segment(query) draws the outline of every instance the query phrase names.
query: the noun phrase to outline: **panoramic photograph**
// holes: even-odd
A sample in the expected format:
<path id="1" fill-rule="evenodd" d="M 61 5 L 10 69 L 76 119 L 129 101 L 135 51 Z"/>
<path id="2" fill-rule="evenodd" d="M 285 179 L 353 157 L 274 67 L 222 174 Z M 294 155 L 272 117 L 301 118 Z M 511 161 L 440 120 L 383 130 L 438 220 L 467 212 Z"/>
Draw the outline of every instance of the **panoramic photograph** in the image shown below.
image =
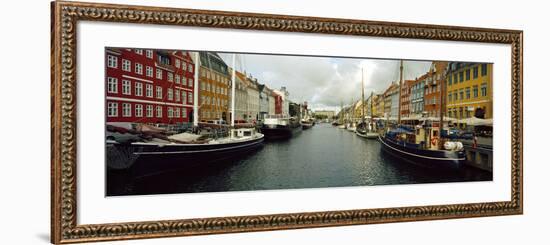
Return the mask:
<path id="1" fill-rule="evenodd" d="M 116 47 L 105 47 L 105 142 L 106 196 L 116 196 L 316 188 L 488 181 L 493 180 L 493 64 L 456 61 L 440 61 L 285 55 Z"/>

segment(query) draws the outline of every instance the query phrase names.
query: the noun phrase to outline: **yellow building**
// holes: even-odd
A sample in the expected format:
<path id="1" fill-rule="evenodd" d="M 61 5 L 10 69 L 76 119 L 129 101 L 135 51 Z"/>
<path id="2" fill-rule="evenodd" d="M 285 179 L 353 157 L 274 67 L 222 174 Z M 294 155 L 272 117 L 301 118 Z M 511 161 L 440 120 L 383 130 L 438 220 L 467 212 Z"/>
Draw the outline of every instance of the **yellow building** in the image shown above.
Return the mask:
<path id="1" fill-rule="evenodd" d="M 228 67 L 222 59 L 216 53 L 210 52 L 200 52 L 199 87 L 200 85 L 199 96 L 199 117 L 201 121 L 216 120 L 222 119 L 226 121 L 229 114 L 229 99 L 230 75 Z"/>
<path id="2" fill-rule="evenodd" d="M 449 72 L 447 75 L 447 81 L 446 92 L 447 96 L 446 101 L 447 116 L 459 119 L 474 117 L 489 119 L 493 117 L 493 69 L 492 64 L 473 63 L 451 62 L 449 65 Z"/>

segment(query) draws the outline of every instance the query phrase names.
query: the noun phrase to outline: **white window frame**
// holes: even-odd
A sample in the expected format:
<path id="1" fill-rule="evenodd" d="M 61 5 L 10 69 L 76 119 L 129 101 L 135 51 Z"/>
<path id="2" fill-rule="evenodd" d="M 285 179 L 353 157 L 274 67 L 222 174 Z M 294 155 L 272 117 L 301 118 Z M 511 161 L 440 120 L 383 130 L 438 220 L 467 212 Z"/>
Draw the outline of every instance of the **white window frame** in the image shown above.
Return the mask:
<path id="1" fill-rule="evenodd" d="M 177 106 L 175 109 L 174 107 L 174 118 L 179 118 L 180 116 L 180 110 Z"/>
<path id="2" fill-rule="evenodd" d="M 153 105 L 146 105 L 146 117 L 151 118 L 153 117 Z"/>
<path id="3" fill-rule="evenodd" d="M 135 104 L 135 112 L 134 112 L 136 117 L 143 117 L 143 105 L 141 104 Z"/>
<path id="4" fill-rule="evenodd" d="M 138 74 L 142 75 L 143 73 L 143 65 L 139 63 L 136 62 L 135 65 L 135 73 Z"/>
<path id="5" fill-rule="evenodd" d="M 143 50 L 141 49 L 135 49 L 135 53 L 141 55 L 143 55 Z"/>
<path id="6" fill-rule="evenodd" d="M 176 58 L 175 61 L 175 67 L 180 68 L 180 60 Z"/>
<path id="7" fill-rule="evenodd" d="M 187 102 L 187 92 L 185 91 L 181 91 L 181 96 L 182 104 L 186 104 Z"/>
<path id="8" fill-rule="evenodd" d="M 162 118 L 162 106 L 158 105 L 160 106 L 156 106 L 156 117 L 158 118 Z"/>
<path id="9" fill-rule="evenodd" d="M 118 103 L 116 102 L 108 102 L 107 105 L 107 116 L 110 117 L 117 117 L 118 115 Z"/>
<path id="10" fill-rule="evenodd" d="M 162 70 L 158 68 L 156 70 L 156 76 L 154 76 L 158 79 L 162 80 Z"/>
<path id="11" fill-rule="evenodd" d="M 107 66 L 110 68 L 118 68 L 118 57 L 112 55 L 108 55 L 107 60 L 108 60 L 107 62 Z"/>
<path id="12" fill-rule="evenodd" d="M 122 70 L 129 72 L 131 72 L 131 61 L 126 59 L 122 59 Z"/>
<path id="13" fill-rule="evenodd" d="M 171 101 L 173 100 L 173 90 L 172 88 L 168 88 L 167 91 L 167 99 Z"/>
<path id="14" fill-rule="evenodd" d="M 185 108 L 180 109 L 182 110 L 181 115 L 182 113 L 182 118 L 187 118 L 187 109 Z"/>
<path id="15" fill-rule="evenodd" d="M 113 77 L 108 77 L 108 83 L 107 87 L 108 91 L 106 92 L 111 93 L 118 93 L 118 79 Z"/>
<path id="16" fill-rule="evenodd" d="M 174 93 L 175 97 L 175 101 L 178 102 L 180 101 L 180 92 L 176 89 Z"/>
<path id="17" fill-rule="evenodd" d="M 153 68 L 150 66 L 146 66 L 146 76 L 149 77 L 153 77 Z"/>
<path id="18" fill-rule="evenodd" d="M 130 103 L 123 103 L 122 106 L 122 116 L 125 117 L 130 117 L 132 116 L 131 109 L 132 111 L 132 107 Z"/>
<path id="19" fill-rule="evenodd" d="M 171 107 L 167 107 L 167 117 L 169 118 L 173 118 L 173 108 Z"/>
<path id="20" fill-rule="evenodd" d="M 151 50 L 146 50 L 146 57 L 149 58 L 153 58 L 153 51 Z"/>
<path id="21" fill-rule="evenodd" d="M 123 79 L 122 82 L 122 94 L 127 95 L 131 95 L 131 82 L 132 81 Z"/>
<path id="22" fill-rule="evenodd" d="M 158 99 L 162 99 L 162 87 L 160 86 L 156 86 L 156 98 Z"/>
<path id="23" fill-rule="evenodd" d="M 135 87 L 134 85 L 135 90 L 134 93 L 135 91 L 135 96 L 143 96 L 143 83 L 139 82 L 135 82 Z"/>
<path id="24" fill-rule="evenodd" d="M 188 104 L 191 104 L 193 100 L 193 97 L 192 92 L 188 92 L 187 100 Z"/>
<path id="25" fill-rule="evenodd" d="M 180 84 L 181 82 L 181 78 L 179 74 L 175 74 L 175 82 L 176 84 Z"/>
<path id="26" fill-rule="evenodd" d="M 173 82 L 174 80 L 174 78 L 173 73 L 169 72 L 167 72 L 167 81 L 169 82 Z"/>
<path id="27" fill-rule="evenodd" d="M 151 84 L 146 84 L 146 97 L 153 98 L 153 85 Z"/>

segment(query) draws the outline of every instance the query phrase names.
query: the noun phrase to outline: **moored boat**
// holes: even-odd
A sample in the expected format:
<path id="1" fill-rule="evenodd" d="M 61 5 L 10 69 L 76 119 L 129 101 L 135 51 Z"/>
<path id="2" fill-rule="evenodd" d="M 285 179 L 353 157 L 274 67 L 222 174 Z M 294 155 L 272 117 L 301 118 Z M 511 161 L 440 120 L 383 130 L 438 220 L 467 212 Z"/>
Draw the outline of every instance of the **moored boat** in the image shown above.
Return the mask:
<path id="1" fill-rule="evenodd" d="M 260 130 L 267 140 L 287 139 L 298 133 L 302 131 L 302 127 L 301 123 L 294 118 L 282 115 L 267 115 L 262 126 Z"/>

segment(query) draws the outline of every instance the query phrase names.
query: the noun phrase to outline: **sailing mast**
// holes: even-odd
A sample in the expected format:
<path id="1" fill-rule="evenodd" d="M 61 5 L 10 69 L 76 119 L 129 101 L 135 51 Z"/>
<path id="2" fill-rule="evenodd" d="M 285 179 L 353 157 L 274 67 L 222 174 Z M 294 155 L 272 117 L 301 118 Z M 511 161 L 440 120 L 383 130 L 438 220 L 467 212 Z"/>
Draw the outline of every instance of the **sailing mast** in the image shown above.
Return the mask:
<path id="1" fill-rule="evenodd" d="M 362 91 L 361 89 L 362 93 L 362 109 L 361 122 L 364 123 L 365 113 L 365 107 L 364 90 L 364 70 L 362 67 L 362 81 L 361 79 Z"/>
<path id="2" fill-rule="evenodd" d="M 446 75 L 442 77 L 444 78 L 440 80 L 441 85 L 440 96 L 440 118 L 439 127 L 440 125 L 439 132 L 439 141 L 438 145 L 439 149 L 442 149 L 443 147 L 442 135 L 444 116 L 445 111 L 444 110 L 446 102 L 445 100 L 446 98 L 445 93 L 446 95 L 446 87 L 447 81 L 446 76 L 449 70 L 448 69 L 448 65 L 442 74 Z"/>
<path id="3" fill-rule="evenodd" d="M 398 110 L 397 115 L 398 119 L 397 124 L 400 125 L 401 123 L 401 93 L 403 77 L 403 60 L 400 60 L 400 76 L 398 96 Z"/>
<path id="4" fill-rule="evenodd" d="M 199 81 L 200 61 L 200 53 L 197 51 L 195 54 L 195 60 L 196 60 L 194 72 L 194 86 L 193 107 L 193 125 L 194 127 L 198 127 L 199 118 L 198 107 Z"/>
<path id="5" fill-rule="evenodd" d="M 373 99 L 374 99 L 373 95 L 373 91 L 371 91 L 370 102 L 370 114 L 371 130 L 374 130 L 374 126 L 373 113 Z"/>
<path id="6" fill-rule="evenodd" d="M 232 64 L 233 70 L 232 68 L 231 87 L 231 114 L 230 116 L 231 124 L 230 124 L 232 128 L 234 127 L 235 107 L 235 88 L 236 84 L 235 80 L 236 70 L 235 62 L 236 58 L 236 54 L 233 54 L 232 60 Z"/>

